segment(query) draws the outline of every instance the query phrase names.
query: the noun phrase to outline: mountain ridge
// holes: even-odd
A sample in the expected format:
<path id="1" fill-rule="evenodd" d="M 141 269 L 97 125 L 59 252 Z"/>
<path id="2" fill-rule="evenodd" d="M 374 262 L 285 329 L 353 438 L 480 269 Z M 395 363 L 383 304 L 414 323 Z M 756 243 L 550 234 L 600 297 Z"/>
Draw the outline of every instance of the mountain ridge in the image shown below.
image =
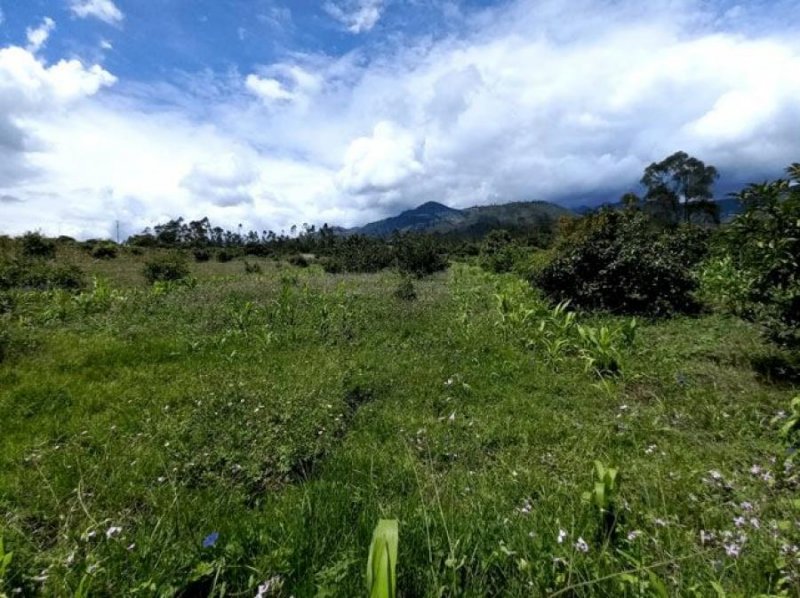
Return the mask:
<path id="1" fill-rule="evenodd" d="M 521 201 L 472 207 L 461 209 L 453 208 L 434 201 L 428 201 L 414 208 L 404 211 L 397 215 L 346 230 L 345 234 L 357 234 L 380 237 L 388 236 L 396 232 L 419 232 L 473 236 L 481 236 L 494 229 L 501 228 L 533 228 L 549 226 L 554 221 L 563 216 L 578 216 L 575 212 L 562 206 L 544 201 Z"/>

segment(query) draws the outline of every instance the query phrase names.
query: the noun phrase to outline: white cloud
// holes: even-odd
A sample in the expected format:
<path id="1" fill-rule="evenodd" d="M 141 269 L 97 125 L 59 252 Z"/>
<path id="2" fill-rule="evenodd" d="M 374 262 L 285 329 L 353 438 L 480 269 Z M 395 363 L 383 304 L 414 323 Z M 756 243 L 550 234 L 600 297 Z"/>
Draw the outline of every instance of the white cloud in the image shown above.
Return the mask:
<path id="1" fill-rule="evenodd" d="M 391 122 L 383 121 L 375 126 L 372 136 L 359 138 L 352 141 L 344 157 L 344 166 L 338 174 L 338 181 L 343 189 L 351 193 L 360 194 L 393 190 L 409 180 L 408 179 L 423 172 L 423 167 L 421 162 L 422 146 L 411 133 L 400 129 Z"/>
<path id="2" fill-rule="evenodd" d="M 291 101 L 295 97 L 293 93 L 287 90 L 277 79 L 271 78 L 262 78 L 256 75 L 252 74 L 246 78 L 246 85 L 249 90 L 266 102 L 279 101 Z"/>
<path id="3" fill-rule="evenodd" d="M 120 9 L 114 4 L 113 0 L 71 0 L 70 9 L 73 13 L 80 18 L 94 17 L 109 24 L 115 24 L 120 22 L 125 18 Z"/>
<path id="4" fill-rule="evenodd" d="M 292 102 L 306 104 L 321 90 L 323 83 L 322 79 L 299 65 L 284 63 L 278 63 L 262 70 L 263 77 L 252 73 L 245 78 L 245 85 L 248 90 L 268 104 L 276 102 Z"/>
<path id="5" fill-rule="evenodd" d="M 329 0 L 323 5 L 326 12 L 345 26 L 350 33 L 357 34 L 370 31 L 376 25 L 380 19 L 384 8 L 384 4 L 383 0 L 348 0 L 342 3 L 339 3 Z"/>
<path id="6" fill-rule="evenodd" d="M 31 52 L 36 53 L 45 45 L 50 35 L 55 28 L 55 22 L 50 17 L 44 17 L 42 24 L 38 27 L 33 29 L 29 28 L 26 31 L 26 35 L 28 43 L 27 49 Z"/>

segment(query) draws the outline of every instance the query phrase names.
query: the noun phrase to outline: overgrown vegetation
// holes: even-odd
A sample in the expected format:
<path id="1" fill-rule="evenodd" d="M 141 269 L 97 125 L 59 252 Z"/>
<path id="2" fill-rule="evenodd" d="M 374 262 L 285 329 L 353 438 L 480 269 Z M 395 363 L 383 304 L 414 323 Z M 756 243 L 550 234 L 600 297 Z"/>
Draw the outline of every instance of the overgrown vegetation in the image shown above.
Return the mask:
<path id="1" fill-rule="evenodd" d="M 658 316 L 696 312 L 698 305 L 694 298 L 697 283 L 693 268 L 706 252 L 706 234 L 699 229 L 663 229 L 643 212 L 603 210 L 573 223 L 567 229 L 551 262 L 536 275 L 534 282 L 556 301 L 568 300 L 576 307 L 604 310 L 615 313 Z"/>
<path id="2" fill-rule="evenodd" d="M 716 231 L 661 221 L 635 205 L 563 223 L 553 248 L 534 247 L 520 235 L 500 232 L 469 248 L 437 236 L 406 236 L 382 239 L 305 231 L 306 238 L 251 242 L 199 241 L 202 227 L 168 227 L 138 242 L 137 252 L 121 245 L 114 260 L 96 259 L 77 242 L 4 240 L 0 282 L 0 595 L 485 596 L 489 595 L 634 596 L 792 596 L 800 593 L 800 530 L 798 519 L 800 408 L 796 383 L 786 377 L 774 384 L 758 370 L 776 354 L 794 356 L 797 189 L 781 182 L 750 189 L 746 215 Z M 71 269 L 81 284 L 65 284 L 55 273 Z M 25 248 L 53 244 L 54 253 Z"/>

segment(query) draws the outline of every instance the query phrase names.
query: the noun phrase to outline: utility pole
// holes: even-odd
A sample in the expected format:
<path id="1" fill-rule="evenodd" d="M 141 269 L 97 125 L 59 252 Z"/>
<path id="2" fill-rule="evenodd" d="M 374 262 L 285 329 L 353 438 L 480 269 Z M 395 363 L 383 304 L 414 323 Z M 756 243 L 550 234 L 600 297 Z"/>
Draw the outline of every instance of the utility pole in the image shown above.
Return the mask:
<path id="1" fill-rule="evenodd" d="M 120 242 L 120 231 L 119 220 L 116 220 L 116 241 L 118 245 Z"/>

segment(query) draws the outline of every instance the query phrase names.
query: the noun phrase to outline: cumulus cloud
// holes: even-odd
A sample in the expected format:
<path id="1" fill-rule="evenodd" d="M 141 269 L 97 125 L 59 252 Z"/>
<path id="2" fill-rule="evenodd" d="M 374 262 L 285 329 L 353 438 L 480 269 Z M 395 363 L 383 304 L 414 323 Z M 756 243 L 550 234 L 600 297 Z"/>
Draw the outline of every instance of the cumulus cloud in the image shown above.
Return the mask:
<path id="1" fill-rule="evenodd" d="M 112 75 L 97 65 L 88 68 L 76 60 L 64 60 L 49 66 L 33 54 L 31 49 L 12 46 L 0 50 L 0 188 L 28 179 L 34 174 L 35 170 L 27 158 L 27 153 L 45 149 L 29 124 L 31 120 L 44 115 L 55 116 L 79 100 L 96 94 L 100 88 L 111 85 L 116 81 Z"/>
<path id="2" fill-rule="evenodd" d="M 383 0 L 350 0 L 338 3 L 328 0 L 323 6 L 327 13 L 346 27 L 349 32 L 356 34 L 370 31 L 380 20 L 384 6 Z"/>
<path id="3" fill-rule="evenodd" d="M 50 35 L 55 28 L 55 22 L 50 17 L 45 17 L 41 25 L 36 28 L 28 28 L 26 31 L 26 35 L 28 43 L 27 49 L 31 52 L 34 53 L 38 52 L 46 43 Z"/>
<path id="4" fill-rule="evenodd" d="M 124 15 L 118 7 L 114 4 L 113 0 L 72 0 L 70 6 L 71 12 L 80 18 L 94 17 L 109 24 L 116 24 L 120 22 L 124 19 Z"/>
<path id="5" fill-rule="evenodd" d="M 344 157 L 344 165 L 338 174 L 338 182 L 348 193 L 359 194 L 389 191 L 398 188 L 410 178 L 423 172 L 421 159 L 422 145 L 415 139 L 413 134 L 397 127 L 394 123 L 383 121 L 376 125 L 371 136 L 358 138 L 352 141 Z"/>

